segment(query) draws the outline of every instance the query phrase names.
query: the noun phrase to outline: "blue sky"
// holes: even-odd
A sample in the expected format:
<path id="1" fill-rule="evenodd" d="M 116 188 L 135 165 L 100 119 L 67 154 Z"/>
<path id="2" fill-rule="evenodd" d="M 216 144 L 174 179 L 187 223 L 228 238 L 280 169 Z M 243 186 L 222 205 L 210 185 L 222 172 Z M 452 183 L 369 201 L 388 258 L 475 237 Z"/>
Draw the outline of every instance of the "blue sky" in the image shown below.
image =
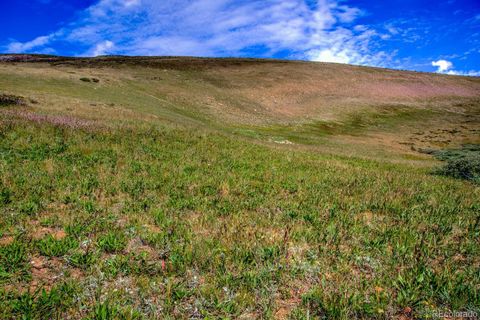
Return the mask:
<path id="1" fill-rule="evenodd" d="M 380 1 L 376 0 L 147 0 L 31 0 L 27 1 L 2 1 L 0 13 L 0 53 L 43 53 L 74 56 L 91 56 L 112 54 L 133 55 L 178 55 L 223 57 L 228 56 L 296 59 L 333 62 L 455 74 L 480 76 L 480 0 L 447 0 L 443 1 L 409 0 Z"/>

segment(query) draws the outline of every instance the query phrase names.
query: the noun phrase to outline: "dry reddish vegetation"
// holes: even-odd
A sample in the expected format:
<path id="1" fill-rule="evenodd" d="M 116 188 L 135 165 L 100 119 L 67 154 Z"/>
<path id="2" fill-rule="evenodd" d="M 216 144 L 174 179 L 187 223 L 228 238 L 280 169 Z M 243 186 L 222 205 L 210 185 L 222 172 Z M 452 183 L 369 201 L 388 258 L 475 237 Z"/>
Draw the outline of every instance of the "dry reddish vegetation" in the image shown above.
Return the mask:
<path id="1" fill-rule="evenodd" d="M 92 128 L 96 127 L 95 122 L 69 116 L 55 115 L 48 115 L 35 113 L 30 111 L 20 110 L 9 110 L 2 113 L 6 116 L 9 116 L 14 118 L 18 118 L 38 123 L 47 123 L 58 126 L 74 128 Z"/>
<path id="2" fill-rule="evenodd" d="M 295 118 L 309 116 L 336 116 L 332 113 L 345 113 L 340 108 L 352 108 L 371 107 L 377 105 L 392 105 L 397 103 L 410 104 L 419 107 L 431 106 L 431 99 L 444 100 L 439 102 L 440 106 L 452 98 L 471 98 L 480 96 L 480 80 L 476 79 L 456 77 L 447 77 L 438 75 L 412 72 L 402 72 L 387 70 L 317 63 L 317 64 L 296 62 L 287 65 L 266 62 L 262 65 L 248 65 L 239 67 L 223 68 L 208 70 L 206 74 L 212 76 L 222 89 L 244 99 L 254 102 L 257 106 L 262 107 L 270 114 Z"/>

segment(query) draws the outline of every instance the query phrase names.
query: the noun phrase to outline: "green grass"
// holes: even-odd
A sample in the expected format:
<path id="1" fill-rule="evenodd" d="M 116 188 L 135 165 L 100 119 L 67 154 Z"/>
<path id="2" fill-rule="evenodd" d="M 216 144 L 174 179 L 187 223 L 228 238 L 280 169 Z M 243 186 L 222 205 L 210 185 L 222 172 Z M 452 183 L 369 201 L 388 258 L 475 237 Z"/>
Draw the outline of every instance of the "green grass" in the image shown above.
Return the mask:
<path id="1" fill-rule="evenodd" d="M 288 141 L 304 145 L 315 145 L 322 144 L 326 138 L 336 135 L 347 135 L 360 137 L 367 132 L 395 132 L 399 125 L 411 124 L 416 124 L 426 118 L 438 116 L 438 113 L 428 110 L 424 110 L 395 105 L 391 106 L 379 106 L 375 112 L 369 111 L 359 111 L 352 113 L 343 115 L 343 119 L 336 121 L 312 121 L 304 123 L 285 125 L 281 125 L 277 124 L 268 126 L 261 126 L 237 128 L 233 130 L 234 133 L 257 139 L 280 141 L 288 140 Z"/>
<path id="2" fill-rule="evenodd" d="M 78 245 L 77 241 L 71 238 L 66 238 L 58 240 L 53 237 L 52 235 L 48 235 L 37 243 L 37 247 L 41 255 L 48 257 L 60 257 L 65 255 L 69 251 L 77 247 Z"/>
<path id="3" fill-rule="evenodd" d="M 10 244 L 6 245 L 0 247 L 0 284 L 2 280 L 9 279 L 17 275 L 21 275 L 25 274 L 28 269 L 27 245 L 22 242 L 17 240 Z"/>
<path id="4" fill-rule="evenodd" d="M 68 284 L 75 269 L 80 269 L 79 289 L 62 291 L 67 300 L 61 302 L 56 290 L 32 296 L 0 289 L 0 307 L 5 318 L 14 318 L 21 309 L 32 318 L 71 316 L 95 319 L 156 317 L 187 318 L 195 315 L 207 318 L 234 318 L 244 315 L 273 318 L 282 301 L 299 300 L 289 311 L 292 318 L 391 318 L 409 306 L 417 317 L 435 310 L 479 310 L 479 189 L 466 182 L 430 175 L 428 169 L 287 149 L 274 149 L 213 132 L 163 127 L 107 128 L 94 131 L 58 127 L 16 120 L 1 122 L 0 133 L 0 168 L 2 199 L 0 229 L 4 234 L 15 230 L 25 233 L 11 244 L 1 246 L 0 268 L 3 280 L 20 288 L 27 287 L 30 280 L 28 258 L 36 254 L 48 257 L 63 257 L 67 271 L 57 282 Z M 36 220 L 66 229 L 67 237 L 58 241 L 50 236 L 35 242 L 29 240 L 30 225 Z M 133 240 L 139 247 L 128 245 Z"/>
<path id="5" fill-rule="evenodd" d="M 74 298 L 79 289 L 72 283 L 65 283 L 54 287 L 48 291 L 43 289 L 30 293 L 6 294 L 4 291 L 0 298 L 0 304 L 3 308 L 0 311 L 0 316 L 5 319 L 53 319 L 57 318 L 61 312 L 68 310 L 71 306 L 75 305 Z"/>
<path id="6" fill-rule="evenodd" d="M 479 118 L 478 80 L 336 65 L 278 61 L 172 58 L 53 59 L 50 63 L 0 64 L 0 87 L 11 97 L 22 97 L 22 106 L 7 101 L 0 111 L 0 319 L 351 319 L 430 318 L 435 312 L 466 311 L 480 313 L 480 187 L 470 181 L 431 173 L 439 162 L 417 150 L 440 149 L 439 158 L 448 161 L 477 156 Z M 461 87 L 467 96 L 444 95 L 422 98 L 424 83 L 435 89 Z M 397 85 L 404 86 L 412 94 L 405 98 Z"/>
<path id="7" fill-rule="evenodd" d="M 104 235 L 101 236 L 98 240 L 98 246 L 103 250 L 106 252 L 111 253 L 119 252 L 123 250 L 125 248 L 126 244 L 126 240 L 125 235 L 123 235 L 121 231 L 110 231 Z"/>

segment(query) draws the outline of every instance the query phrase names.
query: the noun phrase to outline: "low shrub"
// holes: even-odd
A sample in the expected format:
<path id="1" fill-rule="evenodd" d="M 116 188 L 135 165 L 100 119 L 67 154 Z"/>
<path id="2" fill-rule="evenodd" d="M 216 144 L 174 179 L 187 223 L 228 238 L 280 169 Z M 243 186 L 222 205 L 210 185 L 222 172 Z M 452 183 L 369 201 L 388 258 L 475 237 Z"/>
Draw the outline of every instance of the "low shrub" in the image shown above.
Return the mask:
<path id="1" fill-rule="evenodd" d="M 447 160 L 446 164 L 437 170 L 437 173 L 443 175 L 466 180 L 472 181 L 480 185 L 480 157 L 466 157 L 468 158 L 457 159 L 453 159 Z"/>
<path id="2" fill-rule="evenodd" d="M 83 77 L 79 79 L 84 82 L 92 82 L 97 83 L 101 81 L 97 78 L 93 78 Z"/>
<path id="3" fill-rule="evenodd" d="M 434 156 L 438 159 L 447 162 L 443 166 L 436 170 L 436 173 L 447 176 L 471 181 L 480 185 L 480 145 L 465 145 L 460 149 L 444 150 L 433 152 Z"/>
<path id="4" fill-rule="evenodd" d="M 4 94 L 0 94 L 0 107 L 5 106 L 9 106 L 16 105 L 21 106 L 26 105 L 26 102 L 24 98 L 19 96 Z"/>

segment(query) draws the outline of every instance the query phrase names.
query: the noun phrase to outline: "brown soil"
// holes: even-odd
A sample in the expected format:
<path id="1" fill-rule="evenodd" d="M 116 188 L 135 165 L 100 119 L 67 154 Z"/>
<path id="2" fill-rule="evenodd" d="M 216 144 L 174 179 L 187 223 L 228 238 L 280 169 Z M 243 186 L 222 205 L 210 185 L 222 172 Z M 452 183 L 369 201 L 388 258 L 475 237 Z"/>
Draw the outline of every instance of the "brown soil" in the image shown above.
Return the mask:
<path id="1" fill-rule="evenodd" d="M 33 257 L 30 262 L 32 267 L 31 269 L 32 279 L 29 286 L 29 292 L 32 293 L 36 291 L 37 289 L 42 288 L 48 291 L 62 275 L 62 270 L 63 263 L 59 258 L 48 259 L 44 257 Z"/>
<path id="2" fill-rule="evenodd" d="M 277 298 L 275 303 L 277 307 L 277 311 L 275 313 L 274 318 L 281 320 L 287 319 L 293 310 L 301 304 L 301 296 L 306 293 L 309 289 L 309 285 L 305 283 L 301 283 L 299 282 L 294 285 L 290 290 L 289 297 L 283 299 L 280 297 Z"/>
<path id="3" fill-rule="evenodd" d="M 60 258 L 48 258 L 40 256 L 33 256 L 30 262 L 32 279 L 28 285 L 28 290 L 31 294 L 40 289 L 44 289 L 48 291 L 60 281 L 58 280 L 64 279 L 67 275 L 74 279 L 81 279 L 84 275 L 80 269 L 74 268 L 68 268 L 64 260 Z"/>
<path id="4" fill-rule="evenodd" d="M 38 240 L 44 238 L 44 237 L 49 235 L 53 236 L 56 240 L 60 240 L 66 237 L 66 233 L 64 230 L 51 228 L 47 227 L 41 227 L 33 231 L 32 237 L 33 239 Z"/>
<path id="5" fill-rule="evenodd" d="M 4 236 L 0 238 L 0 246 L 3 246 L 8 245 L 12 243 L 13 243 L 14 239 L 14 237 L 12 236 Z"/>

